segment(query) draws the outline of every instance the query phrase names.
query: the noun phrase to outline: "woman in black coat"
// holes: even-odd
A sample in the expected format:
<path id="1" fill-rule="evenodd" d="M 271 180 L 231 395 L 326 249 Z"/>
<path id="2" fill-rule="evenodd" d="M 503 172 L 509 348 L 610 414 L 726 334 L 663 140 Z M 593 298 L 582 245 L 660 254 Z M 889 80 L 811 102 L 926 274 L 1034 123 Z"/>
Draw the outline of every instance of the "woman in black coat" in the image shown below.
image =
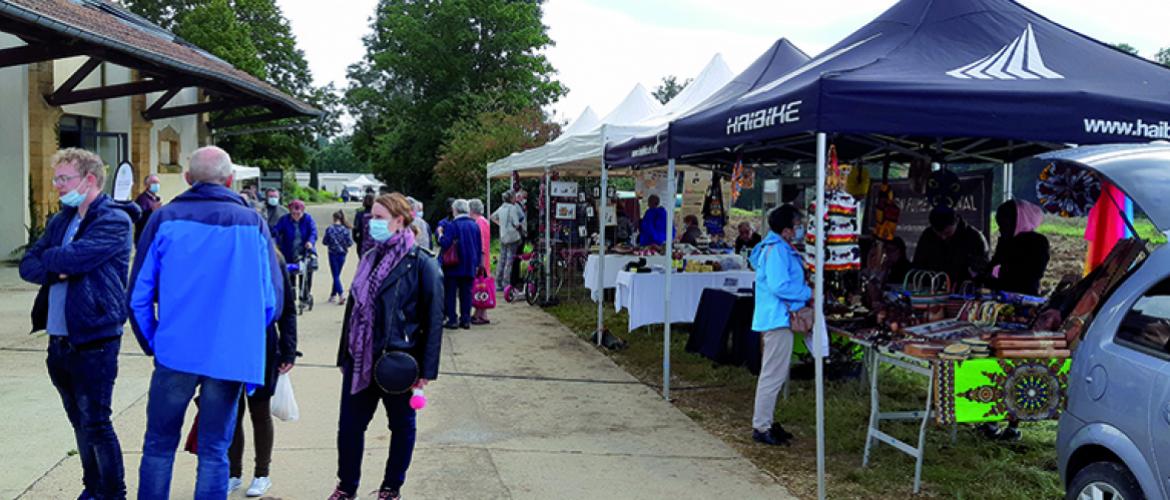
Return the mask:
<path id="1" fill-rule="evenodd" d="M 413 388 L 420 389 L 437 377 L 443 326 L 443 294 L 442 275 L 436 258 L 415 243 L 412 209 L 406 199 L 396 192 L 377 197 L 371 212 L 370 235 L 376 242 L 371 250 L 362 257 L 352 286 L 343 323 L 338 362 L 343 374 L 338 440 L 338 484 L 330 500 L 354 499 L 359 488 L 365 431 L 380 402 L 388 414 L 391 437 L 388 461 L 379 491 L 378 499 L 398 499 L 413 453 L 416 432 L 415 411 L 410 405 L 411 392 L 393 394 L 382 391 L 373 376 L 373 367 L 379 356 L 386 350 L 409 353 L 418 363 L 418 377 Z"/>
<path id="2" fill-rule="evenodd" d="M 243 420 L 245 405 L 249 411 L 256 450 L 253 480 L 247 492 L 249 497 L 261 496 L 271 488 L 269 470 L 274 442 L 274 430 L 270 402 L 278 375 L 292 370 L 297 354 L 296 291 L 291 282 L 284 257 L 277 251 L 284 286 L 283 307 L 281 316 L 267 328 L 266 376 L 264 386 L 255 389 L 252 395 L 241 394 L 237 412 L 236 430 L 229 450 L 230 473 L 229 493 L 242 486 L 242 464 L 244 444 Z"/>

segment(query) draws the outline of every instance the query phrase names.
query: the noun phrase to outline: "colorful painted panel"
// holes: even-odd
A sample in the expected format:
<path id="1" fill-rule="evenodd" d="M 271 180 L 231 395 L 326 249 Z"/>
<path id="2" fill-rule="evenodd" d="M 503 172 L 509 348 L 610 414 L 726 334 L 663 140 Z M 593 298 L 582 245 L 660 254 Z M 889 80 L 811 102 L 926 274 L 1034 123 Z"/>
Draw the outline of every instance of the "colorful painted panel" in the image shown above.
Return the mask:
<path id="1" fill-rule="evenodd" d="M 1022 421 L 1056 420 L 1065 407 L 1068 387 L 1068 374 L 1071 364 L 1070 359 L 1005 359 L 985 358 L 954 362 L 942 361 L 933 363 L 936 383 L 934 398 L 936 420 L 939 424 L 1005 421 L 1009 416 Z"/>

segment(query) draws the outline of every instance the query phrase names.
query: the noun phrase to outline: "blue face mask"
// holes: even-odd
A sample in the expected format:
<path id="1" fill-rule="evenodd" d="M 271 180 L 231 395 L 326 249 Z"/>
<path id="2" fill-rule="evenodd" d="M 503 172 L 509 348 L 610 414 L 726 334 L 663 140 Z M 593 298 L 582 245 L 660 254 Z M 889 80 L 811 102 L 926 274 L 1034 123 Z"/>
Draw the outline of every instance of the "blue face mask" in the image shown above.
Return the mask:
<path id="1" fill-rule="evenodd" d="M 157 194 L 159 192 L 160 188 L 160 184 L 154 183 L 156 184 L 151 184 L 149 187 L 150 192 L 153 193 Z"/>
<path id="2" fill-rule="evenodd" d="M 268 205 L 273 206 L 278 206 L 279 202 L 279 197 L 268 197 L 267 200 Z"/>
<path id="3" fill-rule="evenodd" d="M 374 219 L 369 221 L 368 225 L 371 237 L 376 241 L 381 242 L 385 241 L 391 238 L 393 234 L 389 229 L 388 220 L 380 220 Z"/>
<path id="4" fill-rule="evenodd" d="M 77 190 L 82 186 L 81 185 L 60 197 L 60 202 L 67 207 L 75 208 L 80 206 L 86 200 L 86 195 L 82 194 Z"/>

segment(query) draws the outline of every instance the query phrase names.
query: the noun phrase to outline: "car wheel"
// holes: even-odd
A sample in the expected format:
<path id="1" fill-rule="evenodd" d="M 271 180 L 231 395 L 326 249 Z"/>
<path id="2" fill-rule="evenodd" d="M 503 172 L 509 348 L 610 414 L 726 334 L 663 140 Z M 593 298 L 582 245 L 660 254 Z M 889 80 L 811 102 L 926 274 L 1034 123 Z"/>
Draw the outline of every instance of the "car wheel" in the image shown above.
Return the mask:
<path id="1" fill-rule="evenodd" d="M 1075 476 L 1066 495 L 1066 500 L 1137 500 L 1145 498 L 1136 479 L 1130 471 L 1122 465 L 1112 462 L 1097 462 L 1089 465 L 1080 470 Z"/>

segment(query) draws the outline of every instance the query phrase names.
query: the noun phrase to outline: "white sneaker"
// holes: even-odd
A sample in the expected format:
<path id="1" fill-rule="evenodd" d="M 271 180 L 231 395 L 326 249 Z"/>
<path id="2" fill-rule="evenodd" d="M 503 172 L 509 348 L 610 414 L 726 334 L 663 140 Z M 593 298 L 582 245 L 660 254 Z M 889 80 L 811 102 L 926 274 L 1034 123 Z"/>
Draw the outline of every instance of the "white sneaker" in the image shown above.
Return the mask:
<path id="1" fill-rule="evenodd" d="M 234 491 L 242 487 L 242 479 L 238 477 L 229 477 L 228 489 L 229 493 Z"/>
<path id="2" fill-rule="evenodd" d="M 246 493 L 246 497 L 258 497 L 263 495 L 270 489 L 272 484 L 270 478 L 266 477 L 255 477 Z"/>

